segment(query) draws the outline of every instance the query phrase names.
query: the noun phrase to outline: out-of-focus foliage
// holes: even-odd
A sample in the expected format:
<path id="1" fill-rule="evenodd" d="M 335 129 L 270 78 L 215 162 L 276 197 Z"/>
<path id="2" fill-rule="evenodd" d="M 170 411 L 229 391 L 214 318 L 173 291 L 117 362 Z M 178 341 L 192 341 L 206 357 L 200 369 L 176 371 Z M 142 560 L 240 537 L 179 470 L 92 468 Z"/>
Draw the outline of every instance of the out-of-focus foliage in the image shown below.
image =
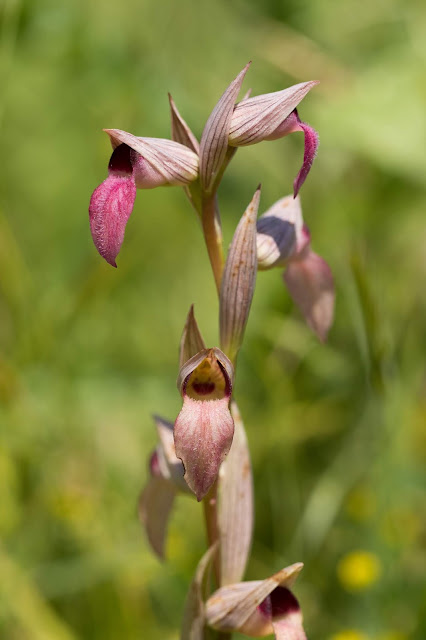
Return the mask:
<path id="1" fill-rule="evenodd" d="M 313 248 L 329 261 L 337 282 L 337 313 L 327 346 L 319 345 L 293 309 L 277 271 L 260 274 L 239 365 L 237 393 L 254 457 L 257 521 L 248 578 L 261 578 L 294 561 L 306 562 L 296 590 L 304 610 L 308 637 L 335 640 L 406 640 L 425 638 L 424 579 L 426 568 L 423 472 L 425 459 L 426 231 L 425 218 L 426 6 L 422 0 L 301 1 L 108 0 L 3 0 L 0 9 L 0 636 L 8 640 L 176 639 L 187 586 L 205 544 L 201 513 L 196 503 L 183 497 L 173 519 L 168 546 L 169 562 L 162 567 L 150 552 L 136 520 L 136 501 L 146 476 L 146 459 L 155 442 L 152 412 L 174 419 L 180 405 L 175 383 L 178 341 L 189 306 L 194 302 L 199 323 L 210 345 L 217 344 L 217 302 L 198 223 L 179 188 L 139 192 L 116 271 L 99 258 L 89 235 L 87 208 L 91 191 L 105 177 L 110 148 L 102 127 L 118 127 L 145 136 L 169 137 L 168 90 L 197 135 L 221 92 L 250 58 L 254 61 L 245 85 L 258 94 L 310 79 L 322 80 L 300 107 L 300 116 L 320 131 L 320 153 L 301 194 L 305 219 L 312 230 Z M 263 185 L 261 211 L 289 192 L 302 158 L 302 139 L 298 135 L 238 151 L 221 186 L 222 215 L 227 243 L 259 180 Z"/>

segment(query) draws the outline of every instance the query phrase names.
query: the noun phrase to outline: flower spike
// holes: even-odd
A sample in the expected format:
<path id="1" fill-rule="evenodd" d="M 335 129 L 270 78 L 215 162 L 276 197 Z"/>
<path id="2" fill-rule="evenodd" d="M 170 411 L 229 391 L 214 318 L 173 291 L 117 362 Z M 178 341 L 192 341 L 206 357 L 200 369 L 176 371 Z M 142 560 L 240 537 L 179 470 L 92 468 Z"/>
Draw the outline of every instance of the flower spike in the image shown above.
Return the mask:
<path id="1" fill-rule="evenodd" d="M 234 431 L 234 424 L 229 408 L 233 379 L 233 367 L 227 356 L 216 348 L 202 350 L 181 367 L 178 379 L 178 387 L 184 400 L 182 409 L 176 420 L 174 428 L 174 438 L 177 457 L 182 460 L 185 470 L 185 480 L 199 501 L 206 495 L 217 477 L 220 466 L 230 449 Z"/>

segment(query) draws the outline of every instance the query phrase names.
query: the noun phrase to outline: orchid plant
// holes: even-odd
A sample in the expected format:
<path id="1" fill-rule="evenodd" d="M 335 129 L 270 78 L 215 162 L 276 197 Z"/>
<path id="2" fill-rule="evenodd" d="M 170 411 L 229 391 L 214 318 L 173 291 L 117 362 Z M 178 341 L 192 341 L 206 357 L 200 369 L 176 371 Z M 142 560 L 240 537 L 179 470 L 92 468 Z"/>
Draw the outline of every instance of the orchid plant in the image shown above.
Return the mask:
<path id="1" fill-rule="evenodd" d="M 313 81 L 301 83 L 278 92 L 251 97 L 248 92 L 240 102 L 236 103 L 248 64 L 230 84 L 214 108 L 204 128 L 200 143 L 180 114 L 170 95 L 172 140 L 141 137 L 116 129 L 107 129 L 113 149 L 108 168 L 108 177 L 93 193 L 89 208 L 90 224 L 93 240 L 100 255 L 114 267 L 124 238 L 125 227 L 133 208 L 137 189 L 148 189 L 164 185 L 182 186 L 200 221 L 219 297 L 219 345 L 207 349 L 191 306 L 182 333 L 177 387 L 182 397 L 182 408 L 174 423 L 155 416 L 158 444 L 149 461 L 149 480 L 140 497 L 139 513 L 152 548 L 157 555 L 164 558 L 168 518 L 177 494 L 187 493 L 203 503 L 209 547 L 200 561 L 188 594 L 181 632 L 181 640 L 203 640 L 215 633 L 217 638 L 230 638 L 234 630 L 257 638 L 273 633 L 279 640 L 301 640 L 305 638 L 300 607 L 290 588 L 303 565 L 296 563 L 263 580 L 242 582 L 250 550 L 254 520 L 252 471 L 246 433 L 233 393 L 235 370 L 253 297 L 257 272 L 276 267 L 283 269 L 284 284 L 309 325 L 321 341 L 325 340 L 333 319 L 334 297 L 333 279 L 327 263 L 311 249 L 310 233 L 303 221 L 299 193 L 312 165 L 318 146 L 318 136 L 314 129 L 300 119 L 296 107 L 317 83 Z M 294 194 L 282 198 L 258 218 L 260 185 L 256 190 L 236 229 L 226 258 L 224 253 L 217 194 L 221 179 L 237 148 L 279 138 L 298 131 L 303 132 L 305 143 L 303 164 L 293 184 Z"/>

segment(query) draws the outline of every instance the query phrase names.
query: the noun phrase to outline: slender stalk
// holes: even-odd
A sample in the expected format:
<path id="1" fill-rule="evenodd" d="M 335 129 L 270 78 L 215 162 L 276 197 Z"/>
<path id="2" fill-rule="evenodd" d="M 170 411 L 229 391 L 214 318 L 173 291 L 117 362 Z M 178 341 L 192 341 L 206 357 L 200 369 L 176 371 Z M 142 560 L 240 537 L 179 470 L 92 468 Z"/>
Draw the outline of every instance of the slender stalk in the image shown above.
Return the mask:
<path id="1" fill-rule="evenodd" d="M 201 202 L 201 218 L 205 241 L 216 285 L 218 295 L 219 297 L 224 264 L 223 243 L 219 212 L 216 193 L 211 194 L 203 194 Z M 217 494 L 218 482 L 216 480 L 205 499 L 203 500 L 208 546 L 212 546 L 219 538 L 219 532 L 217 506 Z M 214 564 L 215 576 L 218 587 L 221 582 L 220 569 L 220 547 L 218 551 L 215 555 Z"/>
<path id="2" fill-rule="evenodd" d="M 217 509 L 217 479 L 203 501 L 204 513 L 208 546 L 211 547 L 219 538 L 218 516 Z M 220 550 L 219 548 L 214 558 L 214 566 L 215 578 L 218 586 L 220 586 Z"/>
<path id="3" fill-rule="evenodd" d="M 217 492 L 218 484 L 216 480 L 209 493 L 203 500 L 204 511 L 208 544 L 209 549 L 219 538 L 218 514 L 217 507 Z M 214 559 L 214 571 L 217 587 L 221 586 L 220 563 L 220 545 Z M 216 630 L 215 633 L 212 629 L 211 634 L 215 634 L 216 640 L 231 640 L 232 636 L 232 632 L 223 632 Z"/>
<path id="4" fill-rule="evenodd" d="M 206 245 L 213 273 L 218 294 L 219 296 L 224 264 L 223 242 L 219 212 L 217 204 L 217 197 L 214 192 L 213 194 L 205 194 L 202 199 L 202 213 L 201 218 L 203 231 Z"/>

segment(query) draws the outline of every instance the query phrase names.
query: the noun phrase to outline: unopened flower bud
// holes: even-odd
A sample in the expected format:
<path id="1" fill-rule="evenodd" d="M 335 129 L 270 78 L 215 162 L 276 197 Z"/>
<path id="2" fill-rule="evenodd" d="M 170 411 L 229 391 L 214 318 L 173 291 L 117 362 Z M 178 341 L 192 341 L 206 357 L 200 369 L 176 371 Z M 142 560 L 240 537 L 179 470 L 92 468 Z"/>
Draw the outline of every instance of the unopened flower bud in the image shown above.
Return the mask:
<path id="1" fill-rule="evenodd" d="M 219 469 L 231 446 L 234 430 L 234 424 L 229 408 L 233 379 L 233 366 L 227 357 L 217 348 L 203 350 L 185 363 L 181 368 L 178 379 L 178 388 L 183 398 L 183 407 L 176 420 L 174 428 L 174 438 L 177 457 L 181 459 L 184 465 L 186 482 L 200 500 L 206 495 L 217 477 Z"/>
<path id="2" fill-rule="evenodd" d="M 89 209 L 90 226 L 94 243 L 100 254 L 111 266 L 116 266 L 115 259 L 119 252 L 124 238 L 125 227 L 132 211 L 136 195 L 136 188 L 147 189 L 165 185 L 176 185 L 185 186 L 198 177 L 198 156 L 187 147 L 174 141 L 152 138 L 139 138 L 121 130 L 106 130 L 110 138 L 114 150 L 108 166 L 109 177 L 92 193 Z"/>
<path id="3" fill-rule="evenodd" d="M 260 195 L 260 186 L 259 186 L 238 225 L 231 244 L 225 266 L 220 293 L 220 330 L 221 346 L 233 361 L 234 360 L 242 343 L 245 327 L 247 322 L 255 287 L 257 268 L 256 235 L 256 224 Z"/>

